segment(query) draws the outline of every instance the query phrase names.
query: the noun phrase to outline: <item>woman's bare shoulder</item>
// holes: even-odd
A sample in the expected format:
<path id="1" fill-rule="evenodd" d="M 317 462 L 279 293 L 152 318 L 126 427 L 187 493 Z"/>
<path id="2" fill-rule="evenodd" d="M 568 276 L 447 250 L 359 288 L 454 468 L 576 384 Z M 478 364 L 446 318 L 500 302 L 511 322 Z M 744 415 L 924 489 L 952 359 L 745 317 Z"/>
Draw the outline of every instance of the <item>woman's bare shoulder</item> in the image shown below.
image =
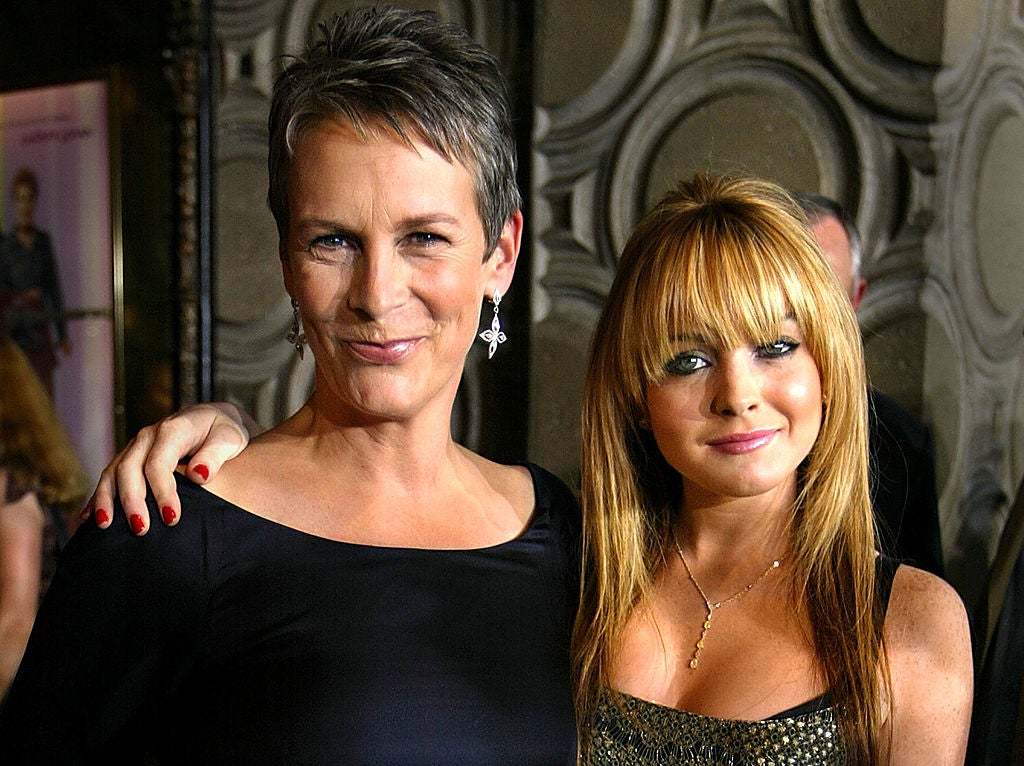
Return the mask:
<path id="1" fill-rule="evenodd" d="M 949 646 L 950 639 L 966 639 L 969 643 L 969 630 L 966 611 L 961 597 L 949 583 L 933 574 L 911 566 L 903 565 L 896 570 L 886 621 L 886 638 L 894 647 L 906 644 L 923 648 L 932 644 Z"/>
<path id="2" fill-rule="evenodd" d="M 897 570 L 885 623 L 885 644 L 891 675 L 893 699 L 892 738 L 893 764 L 916 763 L 963 764 L 973 695 L 973 671 L 969 625 L 964 604 L 954 588 L 936 575 L 908 566 L 902 566 Z"/>

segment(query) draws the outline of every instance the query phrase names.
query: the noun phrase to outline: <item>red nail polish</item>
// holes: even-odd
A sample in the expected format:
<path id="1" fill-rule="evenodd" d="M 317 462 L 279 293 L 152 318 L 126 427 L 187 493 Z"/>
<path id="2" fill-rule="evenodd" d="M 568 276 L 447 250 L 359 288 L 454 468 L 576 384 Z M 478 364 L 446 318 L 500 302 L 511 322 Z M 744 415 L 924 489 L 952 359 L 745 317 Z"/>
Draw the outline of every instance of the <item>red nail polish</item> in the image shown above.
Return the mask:
<path id="1" fill-rule="evenodd" d="M 208 467 L 202 464 L 194 466 L 194 472 L 201 477 L 205 482 L 209 477 L 209 471 Z"/>
<path id="2" fill-rule="evenodd" d="M 177 518 L 177 514 L 173 508 L 169 506 L 165 506 L 161 508 L 161 516 L 165 524 L 170 524 Z"/>
<path id="3" fill-rule="evenodd" d="M 133 533 L 137 535 L 141 534 L 145 526 L 143 518 L 137 514 L 132 514 L 129 519 L 130 526 Z"/>
<path id="4" fill-rule="evenodd" d="M 111 518 L 108 512 L 102 509 L 97 509 L 95 513 L 95 520 L 97 524 L 101 526 L 105 525 L 109 523 Z"/>

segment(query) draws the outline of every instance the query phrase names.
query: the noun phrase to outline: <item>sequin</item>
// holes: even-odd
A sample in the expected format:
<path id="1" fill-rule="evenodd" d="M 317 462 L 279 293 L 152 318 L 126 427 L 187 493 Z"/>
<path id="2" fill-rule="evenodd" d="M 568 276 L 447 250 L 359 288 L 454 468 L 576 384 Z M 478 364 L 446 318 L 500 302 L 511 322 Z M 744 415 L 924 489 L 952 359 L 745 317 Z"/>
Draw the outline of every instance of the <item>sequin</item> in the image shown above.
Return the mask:
<path id="1" fill-rule="evenodd" d="M 597 706 L 589 766 L 659 765 L 690 766 L 838 766 L 846 763 L 846 756 L 831 707 L 793 717 L 760 721 L 729 720 L 695 714 L 656 704 L 623 694 L 614 701 L 605 692 Z"/>

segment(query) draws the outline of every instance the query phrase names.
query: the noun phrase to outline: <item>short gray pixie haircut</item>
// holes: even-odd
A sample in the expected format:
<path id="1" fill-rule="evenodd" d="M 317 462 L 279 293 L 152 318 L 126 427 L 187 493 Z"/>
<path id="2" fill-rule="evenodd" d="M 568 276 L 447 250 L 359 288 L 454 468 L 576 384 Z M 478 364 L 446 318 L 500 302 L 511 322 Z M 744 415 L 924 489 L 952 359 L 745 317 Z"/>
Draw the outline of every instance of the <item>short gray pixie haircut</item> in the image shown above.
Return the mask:
<path id="1" fill-rule="evenodd" d="M 421 140 L 450 162 L 460 162 L 473 177 L 478 210 L 487 243 L 486 257 L 494 250 L 504 225 L 522 205 L 516 179 L 517 161 L 508 90 L 496 59 L 462 29 L 444 21 L 431 11 L 409 11 L 387 7 L 356 10 L 318 25 L 319 34 L 304 56 L 295 56 L 275 80 L 269 119 L 269 203 L 282 243 L 286 240 L 289 226 L 288 175 L 296 141 L 305 128 L 323 119 L 342 120 L 364 137 L 384 127 L 406 143 Z"/>

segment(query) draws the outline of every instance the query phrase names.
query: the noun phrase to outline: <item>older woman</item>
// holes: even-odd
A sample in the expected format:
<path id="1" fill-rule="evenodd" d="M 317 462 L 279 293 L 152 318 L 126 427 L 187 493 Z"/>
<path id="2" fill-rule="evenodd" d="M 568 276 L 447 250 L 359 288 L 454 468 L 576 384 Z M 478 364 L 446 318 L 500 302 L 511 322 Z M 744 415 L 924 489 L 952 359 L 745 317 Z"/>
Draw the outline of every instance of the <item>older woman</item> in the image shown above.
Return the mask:
<path id="1" fill-rule="evenodd" d="M 571 618 L 576 605 L 577 510 L 567 487 L 536 466 L 494 464 L 452 442 L 449 425 L 454 397 L 485 297 L 496 305 L 512 280 L 522 230 L 507 95 L 494 59 L 464 34 L 430 14 L 371 10 L 339 18 L 276 81 L 270 118 L 270 206 L 278 225 L 283 282 L 295 305 L 295 345 L 307 344 L 316 362 L 314 394 L 293 417 L 262 435 L 202 489 L 178 476 L 181 516 L 174 532 L 158 525 L 143 537 L 137 514 L 112 513 L 115 531 L 103 533 L 91 525 L 68 546 L 0 721 L 0 759 L 5 763 L 73 762 L 153 754 L 164 763 L 572 763 L 576 754 L 568 653 Z M 115 583 L 111 591 L 93 592 L 96 581 Z"/>
<path id="2" fill-rule="evenodd" d="M 677 763 L 960 764 L 964 758 L 972 689 L 970 644 L 965 610 L 954 590 L 936 576 L 877 555 L 868 488 L 866 386 L 860 335 L 851 307 L 791 198 L 774 184 L 749 179 L 721 180 L 700 177 L 672 192 L 640 223 L 626 247 L 595 335 L 585 391 L 583 448 L 584 582 L 575 631 L 574 663 L 585 760 L 593 764 Z"/>

